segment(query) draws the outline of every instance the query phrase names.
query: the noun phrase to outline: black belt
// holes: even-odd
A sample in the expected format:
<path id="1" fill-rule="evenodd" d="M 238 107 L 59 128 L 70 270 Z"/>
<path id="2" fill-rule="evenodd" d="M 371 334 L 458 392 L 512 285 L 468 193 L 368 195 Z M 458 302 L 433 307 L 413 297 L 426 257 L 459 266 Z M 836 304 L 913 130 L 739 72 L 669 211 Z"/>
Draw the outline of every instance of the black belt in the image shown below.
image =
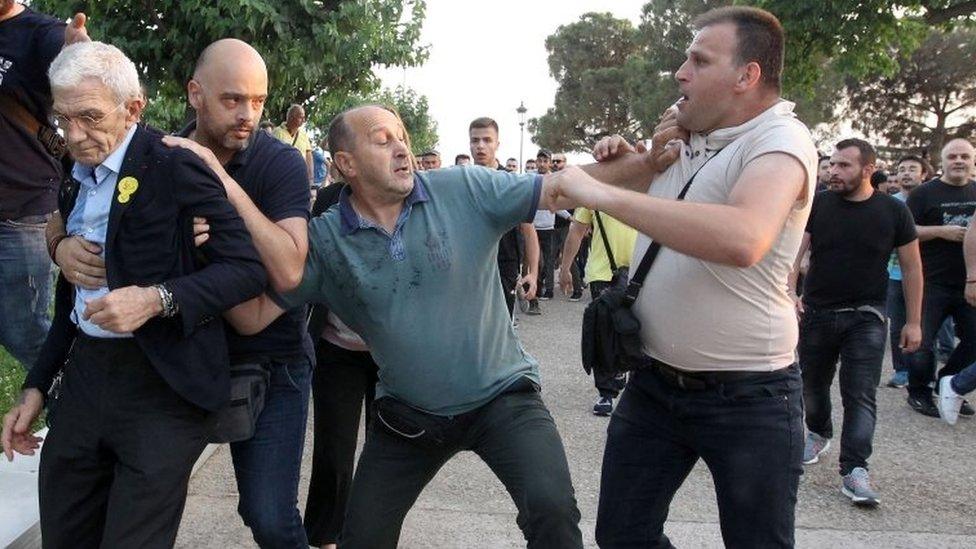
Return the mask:
<path id="1" fill-rule="evenodd" d="M 656 372 L 668 383 L 683 390 L 696 391 L 704 390 L 711 387 L 725 383 L 759 380 L 781 375 L 781 370 L 766 372 L 729 371 L 690 372 L 678 369 L 657 359 L 650 358 L 648 366 Z"/>
<path id="2" fill-rule="evenodd" d="M 105 338 L 88 335 L 79 328 L 76 338 L 76 343 L 89 347 L 108 350 L 112 349 L 139 348 L 137 343 L 135 337 L 115 338 Z"/>

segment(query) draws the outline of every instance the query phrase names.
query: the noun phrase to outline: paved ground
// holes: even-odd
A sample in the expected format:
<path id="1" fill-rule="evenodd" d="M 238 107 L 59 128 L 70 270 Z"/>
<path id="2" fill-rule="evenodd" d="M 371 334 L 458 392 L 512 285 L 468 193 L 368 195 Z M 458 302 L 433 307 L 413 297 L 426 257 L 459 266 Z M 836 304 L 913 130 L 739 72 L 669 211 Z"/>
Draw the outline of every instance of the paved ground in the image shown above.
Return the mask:
<path id="1" fill-rule="evenodd" d="M 877 510 L 854 509 L 839 492 L 836 445 L 824 461 L 808 469 L 801 482 L 797 516 L 797 539 L 799 547 L 976 548 L 976 458 L 973 453 L 976 421 L 961 419 L 954 429 L 908 410 L 903 391 L 881 388 L 872 473 L 884 501 Z M 544 304 L 543 317 L 524 317 L 519 331 L 526 347 L 541 363 L 545 399 L 555 417 L 566 446 L 583 521 L 581 525 L 587 545 L 595 548 L 593 533 L 606 420 L 590 414 L 594 390 L 579 366 L 578 327 L 584 303 L 571 303 L 559 298 Z M 502 486 L 473 454 L 462 454 L 449 463 L 428 487 L 406 520 L 400 546 L 414 548 L 444 548 L 521 547 L 525 543 L 515 524 L 515 509 Z M 193 480 L 178 543 L 179 548 L 254 546 L 249 534 L 236 514 L 237 498 L 229 454 L 225 446 L 217 451 Z M 714 493 L 707 468 L 697 467 L 674 500 L 667 531 L 678 547 L 721 547 Z M 302 478 L 301 508 L 307 487 L 311 441 L 309 436 Z"/>

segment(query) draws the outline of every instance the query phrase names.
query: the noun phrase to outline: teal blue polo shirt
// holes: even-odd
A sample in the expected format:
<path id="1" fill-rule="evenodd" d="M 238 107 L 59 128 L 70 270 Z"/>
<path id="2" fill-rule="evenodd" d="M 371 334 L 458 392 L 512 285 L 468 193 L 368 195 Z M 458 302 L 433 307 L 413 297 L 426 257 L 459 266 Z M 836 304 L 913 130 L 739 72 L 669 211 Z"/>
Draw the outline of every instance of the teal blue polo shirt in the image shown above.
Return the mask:
<path id="1" fill-rule="evenodd" d="M 300 286 L 278 299 L 287 309 L 306 302 L 323 302 L 367 343 L 379 368 L 377 396 L 389 395 L 413 407 L 438 415 L 455 415 L 483 406 L 523 376 L 539 384 L 538 363 L 524 351 L 513 330 L 503 294 L 497 263 L 497 250 L 500 237 L 521 222 L 531 222 L 538 207 L 542 177 L 534 174 L 521 175 L 474 166 L 415 173 L 414 185 L 392 234 L 357 214 L 349 201 L 348 186 L 340 195 L 339 202 L 309 224 L 309 252 Z"/>

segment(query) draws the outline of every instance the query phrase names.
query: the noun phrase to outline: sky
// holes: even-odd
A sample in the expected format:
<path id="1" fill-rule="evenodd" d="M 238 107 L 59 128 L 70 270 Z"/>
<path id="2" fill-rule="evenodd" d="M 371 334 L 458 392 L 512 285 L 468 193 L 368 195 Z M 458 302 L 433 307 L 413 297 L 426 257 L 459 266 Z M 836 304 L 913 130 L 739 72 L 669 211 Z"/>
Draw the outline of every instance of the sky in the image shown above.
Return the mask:
<path id="1" fill-rule="evenodd" d="M 455 154 L 468 153 L 468 123 L 479 116 L 489 116 L 499 123 L 499 147 L 497 157 L 503 164 L 508 157 L 519 158 L 519 125 L 516 110 L 523 100 L 527 109 L 526 120 L 543 115 L 553 104 L 557 83 L 549 74 L 544 40 L 560 26 L 577 21 L 582 14 L 589 12 L 611 12 L 615 17 L 631 19 L 637 26 L 644 0 L 525 0 L 519 1 L 427 0 L 427 11 L 420 43 L 430 45 L 428 61 L 422 66 L 415 68 L 381 68 L 376 71 L 385 86 L 392 88 L 402 84 L 428 97 L 430 113 L 438 125 L 439 149 L 445 165 L 453 164 Z M 524 158 L 534 157 L 539 147 L 532 142 L 526 125 L 524 143 Z M 585 154 L 568 155 L 571 163 L 585 161 Z"/>

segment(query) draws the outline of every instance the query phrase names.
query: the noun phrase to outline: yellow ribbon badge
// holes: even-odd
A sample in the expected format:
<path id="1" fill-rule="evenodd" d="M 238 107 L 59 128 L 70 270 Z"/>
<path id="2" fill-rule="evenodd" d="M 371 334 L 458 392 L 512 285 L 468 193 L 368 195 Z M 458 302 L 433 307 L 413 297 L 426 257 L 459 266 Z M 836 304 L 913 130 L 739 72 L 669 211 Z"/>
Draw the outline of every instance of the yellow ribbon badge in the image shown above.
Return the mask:
<path id="1" fill-rule="evenodd" d="M 138 182 L 134 177 L 128 176 L 130 177 L 125 177 L 120 180 L 117 187 L 119 192 L 118 198 L 118 202 L 122 204 L 129 202 L 131 196 L 138 188 Z"/>

